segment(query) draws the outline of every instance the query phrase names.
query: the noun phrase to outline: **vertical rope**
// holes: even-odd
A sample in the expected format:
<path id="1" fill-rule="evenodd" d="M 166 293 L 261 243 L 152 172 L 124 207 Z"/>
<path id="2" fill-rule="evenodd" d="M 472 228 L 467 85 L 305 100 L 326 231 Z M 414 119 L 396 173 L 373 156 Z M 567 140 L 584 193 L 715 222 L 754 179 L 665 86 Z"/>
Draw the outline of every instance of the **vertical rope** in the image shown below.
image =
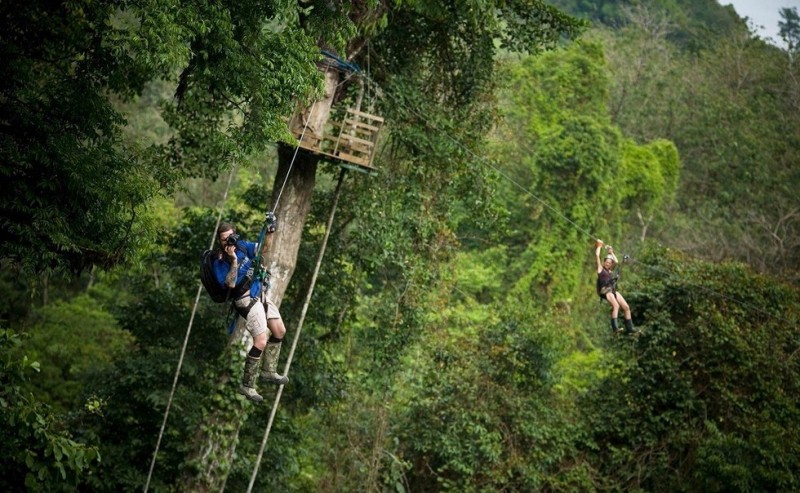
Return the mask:
<path id="1" fill-rule="evenodd" d="M 285 365 L 283 374 L 288 376 L 293 357 L 299 338 L 310 302 L 326 248 L 340 195 L 342 185 L 347 169 L 343 167 L 340 172 L 330 213 L 326 227 L 326 231 L 322 242 L 309 288 L 303 305 L 298 323 L 297 329 L 294 335 L 291 348 Z M 271 428 L 273 424 L 274 420 L 284 387 L 282 384 L 278 389 L 255 463 L 248 487 L 247 493 L 251 493 L 255 482 Z"/>
<path id="2" fill-rule="evenodd" d="M 294 163 L 300 149 L 299 142 L 302 142 L 314 111 L 316 103 L 311 106 L 308 118 L 307 118 L 300 136 L 298 144 L 296 147 L 282 184 L 275 202 L 269 212 L 275 212 L 277 208 L 286 185 Z M 322 77 L 326 79 L 329 68 L 327 66 Z M 338 83 L 336 87 L 337 87 L 342 83 Z"/>
<path id="3" fill-rule="evenodd" d="M 177 367 L 175 372 L 171 390 L 153 455 L 144 489 L 145 493 L 148 491 L 157 456 L 173 400 L 176 388 L 186 351 L 187 346 L 203 287 L 200 282 L 197 292 L 181 351 Z M 209 245 L 209 249 L 213 248 L 227 199 L 232 180 L 236 170 L 235 164 L 230 173 L 219 210 L 215 225 Z"/>

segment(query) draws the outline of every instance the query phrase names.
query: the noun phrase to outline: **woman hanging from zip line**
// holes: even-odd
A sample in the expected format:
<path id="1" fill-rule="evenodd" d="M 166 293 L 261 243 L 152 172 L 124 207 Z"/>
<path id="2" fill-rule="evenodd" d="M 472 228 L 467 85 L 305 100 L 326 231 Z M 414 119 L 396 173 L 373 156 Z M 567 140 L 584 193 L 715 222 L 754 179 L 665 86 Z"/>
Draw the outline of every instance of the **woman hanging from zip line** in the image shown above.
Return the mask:
<path id="1" fill-rule="evenodd" d="M 596 242 L 596 248 L 595 253 L 597 269 L 597 281 L 596 288 L 598 296 L 603 300 L 607 301 L 612 306 L 611 321 L 611 327 L 614 334 L 618 333 L 622 331 L 618 324 L 618 317 L 619 309 L 622 308 L 624 316 L 624 332 L 627 334 L 634 334 L 639 331 L 633 327 L 630 307 L 622 295 L 616 289 L 616 285 L 618 277 L 614 271 L 618 263 L 617 258 L 614 253 L 611 245 L 606 246 L 608 253 L 601 262 L 600 256 L 601 250 L 604 244 L 599 238 Z"/>

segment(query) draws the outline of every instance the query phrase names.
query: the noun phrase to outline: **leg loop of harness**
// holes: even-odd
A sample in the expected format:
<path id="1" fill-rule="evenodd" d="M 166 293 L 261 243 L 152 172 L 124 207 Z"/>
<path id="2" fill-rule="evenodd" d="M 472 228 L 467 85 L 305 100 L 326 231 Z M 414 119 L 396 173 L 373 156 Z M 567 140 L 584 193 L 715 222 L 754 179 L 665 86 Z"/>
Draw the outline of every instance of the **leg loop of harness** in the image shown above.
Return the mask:
<path id="1" fill-rule="evenodd" d="M 233 304 L 234 309 L 243 319 L 247 320 L 249 313 L 252 308 L 259 300 L 258 298 L 253 298 L 250 303 L 246 306 L 238 306 L 235 301 Z"/>

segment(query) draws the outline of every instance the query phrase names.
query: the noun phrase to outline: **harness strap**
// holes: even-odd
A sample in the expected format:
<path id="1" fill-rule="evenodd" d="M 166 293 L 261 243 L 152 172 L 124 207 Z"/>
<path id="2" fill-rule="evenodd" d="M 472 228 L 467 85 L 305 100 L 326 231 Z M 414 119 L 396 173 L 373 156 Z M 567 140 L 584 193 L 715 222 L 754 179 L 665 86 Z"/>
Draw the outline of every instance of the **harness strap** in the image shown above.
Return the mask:
<path id="1" fill-rule="evenodd" d="M 254 298 L 246 307 L 242 307 L 238 306 L 234 301 L 232 304 L 233 308 L 242 318 L 246 320 L 251 309 L 259 300 L 258 298 Z"/>

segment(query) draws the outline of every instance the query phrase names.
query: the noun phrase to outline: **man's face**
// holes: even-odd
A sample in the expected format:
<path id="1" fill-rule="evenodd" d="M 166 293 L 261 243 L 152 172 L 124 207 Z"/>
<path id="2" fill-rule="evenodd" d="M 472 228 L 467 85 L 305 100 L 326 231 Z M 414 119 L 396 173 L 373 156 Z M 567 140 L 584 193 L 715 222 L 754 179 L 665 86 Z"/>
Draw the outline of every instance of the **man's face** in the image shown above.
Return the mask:
<path id="1" fill-rule="evenodd" d="M 227 240 L 227 239 L 230 235 L 235 233 L 235 230 L 231 229 L 232 230 L 227 230 L 219 233 L 219 239 L 220 243 L 223 247 L 224 248 L 226 244 Z"/>

